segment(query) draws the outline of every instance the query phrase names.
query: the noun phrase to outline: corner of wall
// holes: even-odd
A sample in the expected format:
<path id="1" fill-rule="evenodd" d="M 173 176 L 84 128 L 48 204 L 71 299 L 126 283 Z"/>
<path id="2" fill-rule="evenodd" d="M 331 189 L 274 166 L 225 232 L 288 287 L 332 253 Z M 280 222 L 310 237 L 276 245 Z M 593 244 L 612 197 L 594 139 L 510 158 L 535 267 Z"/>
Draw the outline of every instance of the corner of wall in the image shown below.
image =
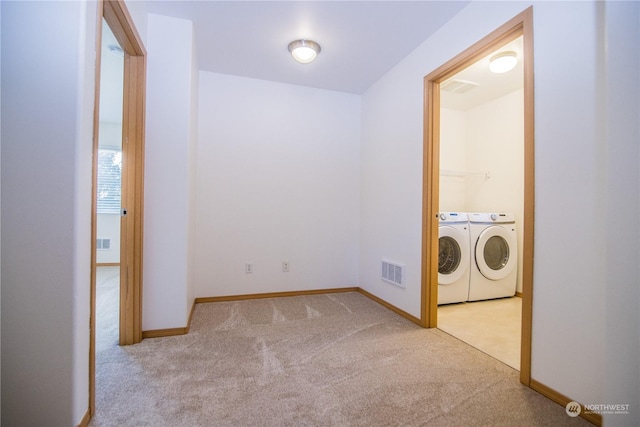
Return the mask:
<path id="1" fill-rule="evenodd" d="M 196 228 L 197 198 L 197 158 L 198 136 L 199 104 L 199 74 L 197 53 L 197 49 L 195 41 L 195 33 L 192 31 L 191 60 L 190 93 L 190 111 L 188 159 L 189 178 L 188 183 L 189 198 L 188 205 L 188 258 L 187 299 L 186 303 L 189 316 L 187 328 L 189 328 L 196 292 L 196 241 L 197 230 Z"/>
<path id="2" fill-rule="evenodd" d="M 193 26 L 191 21 L 154 14 L 147 14 L 146 29 L 147 69 L 147 95 L 145 161 L 145 230 L 144 237 L 145 259 L 144 263 L 143 330 L 160 330 L 186 327 L 194 296 L 192 265 L 193 207 L 195 202 L 191 185 L 195 171 L 191 169 L 195 154 L 196 130 L 194 126 L 194 106 L 197 112 L 197 99 L 193 99 L 196 72 L 193 42 Z M 171 165 L 170 174 L 167 165 Z"/>
<path id="3" fill-rule="evenodd" d="M 89 390 L 89 357 L 90 317 L 91 233 L 91 212 L 93 153 L 93 119 L 95 88 L 96 38 L 97 2 L 81 2 L 78 32 L 79 43 L 78 48 L 79 54 L 78 58 L 76 144 L 75 173 L 74 240 L 74 305 L 73 326 L 74 330 L 73 371 L 73 419 L 75 424 L 80 423 L 88 410 Z"/>
<path id="4" fill-rule="evenodd" d="M 1 360 L 1 356 L 2 352 L 1 349 L 2 345 L 1 344 L 2 340 L 1 333 L 1 317 L 2 319 L 1 313 L 2 277 L 2 264 L 1 243 L 0 246 L 0 385 L 1 383 L 1 367 L 2 365 Z M 1 167 L 2 137 L 2 126 L 0 126 L 0 224 L 2 223 L 1 206 L 2 195 L 1 194 Z M 0 47 L 2 43 L 1 29 L 2 15 L 2 4 L 0 1 Z M 2 81 L 2 57 L 0 51 L 0 82 Z M 0 117 L 2 117 L 2 112 L 1 107 L 2 103 L 1 99 L 2 99 L 1 89 L 2 87 L 1 82 L 0 85 Z M 2 398 L 0 392 L 0 420 L 2 419 L 1 414 L 1 409 L 2 405 L 1 402 Z M 1 238 L 1 225 L 0 228 L 0 242 L 2 241 Z"/>

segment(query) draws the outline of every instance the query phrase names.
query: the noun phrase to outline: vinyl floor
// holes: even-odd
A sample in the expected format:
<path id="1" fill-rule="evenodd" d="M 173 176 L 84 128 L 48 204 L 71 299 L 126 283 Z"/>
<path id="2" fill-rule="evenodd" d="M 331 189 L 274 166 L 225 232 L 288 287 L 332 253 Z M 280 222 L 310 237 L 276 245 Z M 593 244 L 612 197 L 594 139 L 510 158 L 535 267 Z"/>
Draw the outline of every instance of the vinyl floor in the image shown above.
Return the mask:
<path id="1" fill-rule="evenodd" d="M 522 300 L 518 297 L 443 305 L 438 307 L 438 328 L 512 367 L 519 371 L 520 367 L 520 348 Z"/>

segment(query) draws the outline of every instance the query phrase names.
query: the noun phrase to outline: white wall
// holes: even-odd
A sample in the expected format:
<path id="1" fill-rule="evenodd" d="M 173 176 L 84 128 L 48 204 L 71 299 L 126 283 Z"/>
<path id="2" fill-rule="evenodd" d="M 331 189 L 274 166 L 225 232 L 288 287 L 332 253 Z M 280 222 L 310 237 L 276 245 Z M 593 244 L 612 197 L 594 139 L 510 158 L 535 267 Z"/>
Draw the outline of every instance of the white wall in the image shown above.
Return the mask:
<path id="1" fill-rule="evenodd" d="M 100 249 L 96 251 L 96 261 L 98 264 L 105 263 L 120 263 L 120 225 L 121 219 L 119 214 L 97 214 L 97 239 L 111 239 L 110 245 L 110 249 Z"/>
<path id="2" fill-rule="evenodd" d="M 467 111 L 441 108 L 440 115 L 440 124 L 441 128 L 440 135 L 441 140 L 440 149 L 440 169 L 444 172 L 440 175 L 439 198 L 439 210 L 445 212 L 467 212 L 467 183 L 468 177 L 456 175 L 456 172 L 467 172 Z"/>
<path id="3" fill-rule="evenodd" d="M 1 258 L 1 243 L 0 245 L 0 391 L 1 389 L 1 368 L 2 364 L 1 359 L 1 317 L 1 282 L 2 284 L 1 275 Z M 0 128 L 0 225 L 1 223 L 1 185 L 1 147 L 1 139 L 2 141 L 1 132 L 1 125 Z M 2 9 L 2 5 L 0 2 L 0 45 L 1 47 L 2 33 L 1 29 L 2 15 L 1 13 Z M 1 75 L 2 77 L 1 69 L 2 71 L 2 58 L 0 54 L 0 81 L 2 80 Z M 2 419 L 1 414 L 1 392 L 0 395 L 0 424 Z M 0 117 L 2 116 L 1 109 L 1 101 L 0 104 Z M 0 228 L 0 243 L 1 241 L 1 226 Z M 1 98 L 1 84 L 0 86 L 0 100 Z"/>
<path id="4" fill-rule="evenodd" d="M 467 111 L 467 171 L 472 172 L 490 172 L 490 178 L 472 176 L 467 181 L 466 202 L 467 210 L 474 212 L 513 212 L 516 216 L 517 223 L 522 225 L 524 196 L 524 131 L 523 90 L 518 90 Z"/>
<path id="5" fill-rule="evenodd" d="M 604 199 L 623 199 L 630 190 L 636 197 L 639 191 L 637 174 L 631 173 L 625 189 L 617 185 L 629 172 L 619 172 L 617 163 L 608 166 L 609 151 L 618 149 L 607 137 L 606 111 L 610 108 L 598 98 L 600 71 L 596 67 L 603 51 L 604 35 L 598 25 L 598 2 L 536 2 L 534 6 L 536 179 L 532 378 L 582 403 L 608 403 L 610 397 L 638 402 L 638 331 L 637 314 L 627 315 L 634 326 L 614 328 L 625 317 L 617 311 L 637 313 L 637 271 L 633 268 L 620 270 L 616 281 L 607 280 L 614 260 L 606 254 L 615 247 L 606 235 L 609 224 Z M 361 285 L 367 290 L 415 316 L 419 316 L 422 152 L 422 100 L 424 76 L 483 37 L 527 7 L 529 2 L 473 2 L 369 89 L 363 96 L 362 196 Z M 407 264 L 409 274 L 406 290 L 400 290 L 379 280 L 379 259 L 390 255 Z M 637 4 L 625 3 L 614 7 L 636 13 L 622 24 L 625 31 L 637 36 Z M 605 357 L 619 350 L 624 350 L 623 366 L 610 367 L 612 376 L 604 375 Z M 630 81 L 637 83 L 637 70 L 621 70 L 612 59 L 607 64 L 626 78 L 615 86 L 621 88 Z M 638 417 L 635 413 L 626 417 L 613 418 L 612 423 L 638 425 Z M 637 227 L 632 229 L 633 238 L 625 244 L 637 261 Z M 617 298 L 607 307 L 607 295 L 630 292 L 631 299 Z M 632 170 L 637 170 L 637 144 L 624 147 L 632 152 Z M 605 351 L 602 344 L 611 333 L 615 335 L 606 341 L 613 346 Z M 631 206 L 637 224 L 637 202 Z M 616 106 L 609 114 L 615 117 L 619 110 Z M 628 347 L 623 340 L 635 343 Z M 633 45 L 637 53 L 637 37 Z"/>
<path id="6" fill-rule="evenodd" d="M 202 297 L 358 286 L 358 276 L 360 96 L 206 72 L 200 72 L 200 116 L 198 156 L 197 267 L 197 296 Z M 245 274 L 245 262 L 253 262 L 254 274 Z M 290 273 L 282 272 L 282 261 L 290 261 Z"/>
<path id="7" fill-rule="evenodd" d="M 142 42 L 145 47 L 147 46 L 147 39 L 148 5 L 146 1 L 128 0 L 124 0 L 125 3 L 131 17 L 135 24 L 135 27 Z"/>
<path id="8" fill-rule="evenodd" d="M 524 200 L 524 131 L 523 90 L 518 90 L 465 111 L 458 111 L 447 109 L 441 109 L 441 170 L 451 169 L 470 173 L 463 177 L 441 176 L 440 191 L 440 211 L 487 212 L 509 212 L 515 215 L 518 240 L 518 264 L 517 291 L 522 293 L 522 267 Z M 489 172 L 490 179 L 485 178 L 484 172 Z"/>
<path id="9" fill-rule="evenodd" d="M 192 160 L 196 142 L 193 130 L 194 102 L 192 98 L 194 81 L 193 28 L 191 21 L 150 14 L 147 17 L 147 93 L 145 163 L 144 263 L 142 327 L 146 330 L 186 327 L 193 300 L 188 281 L 190 249 L 189 235 L 191 212 L 190 192 Z"/>
<path id="10" fill-rule="evenodd" d="M 638 190 L 640 153 L 638 142 L 640 138 L 640 34 L 640 3 L 635 2 L 623 3 L 610 2 L 602 5 L 601 15 L 607 38 L 604 75 L 606 90 L 605 99 L 607 124 L 605 134 L 607 146 L 606 161 L 606 185 L 609 190 L 605 201 L 607 225 L 607 260 L 605 306 L 606 314 L 605 357 L 607 362 L 603 373 L 606 380 L 603 392 L 606 400 L 611 402 L 630 404 L 631 415 L 623 419 L 615 415 L 605 416 L 605 425 L 640 425 L 640 349 L 640 287 L 637 282 L 640 274 L 640 194 Z"/>
<path id="11" fill-rule="evenodd" d="M 421 240 L 422 148 L 422 80 L 425 73 L 421 70 L 407 75 L 405 63 L 409 58 L 395 67 L 369 89 L 362 97 L 361 200 L 360 271 L 360 287 L 416 317 L 420 315 Z M 388 259 L 405 265 L 406 289 L 383 282 L 381 277 L 381 259 Z"/>
<path id="12" fill-rule="evenodd" d="M 5 107 L 2 112 L 2 373 L 2 425 L 77 425 L 88 408 L 90 273 L 91 168 L 96 4 L 91 2 L 2 2 L 2 103 Z"/>
<path id="13" fill-rule="evenodd" d="M 190 117 L 190 126 L 188 162 L 189 166 L 188 189 L 188 207 L 189 211 L 188 218 L 188 250 L 189 252 L 187 262 L 187 293 L 186 306 L 187 312 L 191 311 L 196 295 L 196 259 L 197 231 L 196 227 L 197 203 L 197 161 L 199 103 L 199 73 L 195 40 L 195 36 L 192 32 L 192 47 L 191 79 L 190 98 L 191 102 L 190 107 L 191 112 Z"/>
<path id="14" fill-rule="evenodd" d="M 604 340 L 604 288 L 601 284 L 606 283 L 605 240 L 606 224 L 602 201 L 607 191 L 603 178 L 604 156 L 597 92 L 598 71 L 595 66 L 598 60 L 597 6 L 592 2 L 536 4 L 534 11 L 535 81 L 535 156 L 536 165 L 532 362 L 531 377 L 585 404 L 604 400 L 602 367 L 605 363 L 603 346 L 594 344 Z M 571 213 L 571 221 L 562 221 L 564 211 Z M 566 49 L 573 49 L 573 55 L 565 55 Z"/>
<path id="15" fill-rule="evenodd" d="M 96 263 L 120 263 L 120 227 L 121 219 L 119 214 L 97 214 L 97 238 L 102 239 L 107 238 L 111 239 L 111 249 L 107 250 L 97 250 L 96 255 Z M 99 122 L 99 144 L 100 148 L 122 149 L 122 123 Z M 108 87 L 101 87 L 101 93 L 108 90 Z"/>

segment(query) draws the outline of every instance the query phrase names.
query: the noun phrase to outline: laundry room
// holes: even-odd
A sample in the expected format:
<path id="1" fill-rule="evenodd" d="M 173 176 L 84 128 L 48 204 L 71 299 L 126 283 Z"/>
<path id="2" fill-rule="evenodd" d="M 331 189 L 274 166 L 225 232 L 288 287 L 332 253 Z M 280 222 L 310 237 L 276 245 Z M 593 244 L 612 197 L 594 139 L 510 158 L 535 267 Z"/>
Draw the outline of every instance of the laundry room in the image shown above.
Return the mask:
<path id="1" fill-rule="evenodd" d="M 440 328 L 466 341 L 476 339 L 476 333 L 470 331 L 471 317 L 460 307 L 474 304 L 450 304 L 484 299 L 490 304 L 501 304 L 497 299 L 522 294 L 522 255 L 524 204 L 524 99 L 521 36 L 445 81 L 440 85 L 440 155 L 439 212 L 444 213 L 460 213 L 459 218 L 467 217 L 484 218 L 477 213 L 487 213 L 486 222 L 510 219 L 509 230 L 516 241 L 516 248 L 506 249 L 509 261 L 503 255 L 497 262 L 514 269 L 509 291 L 483 293 L 473 298 L 474 288 L 473 267 L 479 267 L 473 252 L 477 242 L 472 229 L 469 242 L 470 276 L 469 297 L 464 300 L 448 297 L 446 286 L 439 286 L 439 304 L 438 323 Z M 520 326 L 520 297 L 514 300 L 518 308 L 492 308 L 488 318 L 497 318 L 497 311 L 506 311 L 510 330 L 500 332 L 492 323 L 489 329 L 495 332 L 495 340 L 502 341 L 505 334 L 514 342 L 509 356 L 495 355 L 517 369 L 519 365 Z M 492 58 L 512 56 L 516 59 L 515 67 L 506 72 L 498 73 L 489 70 Z M 489 353 L 493 350 L 493 343 L 477 343 L 477 347 Z M 465 277 L 461 277 L 457 286 L 466 286 Z M 462 228 L 474 229 L 472 224 L 466 223 Z M 449 321 L 456 323 L 449 332 Z M 490 218 L 492 213 L 498 215 L 497 220 Z M 439 283 L 445 277 L 439 273 Z M 441 227 L 444 221 L 441 214 Z"/>

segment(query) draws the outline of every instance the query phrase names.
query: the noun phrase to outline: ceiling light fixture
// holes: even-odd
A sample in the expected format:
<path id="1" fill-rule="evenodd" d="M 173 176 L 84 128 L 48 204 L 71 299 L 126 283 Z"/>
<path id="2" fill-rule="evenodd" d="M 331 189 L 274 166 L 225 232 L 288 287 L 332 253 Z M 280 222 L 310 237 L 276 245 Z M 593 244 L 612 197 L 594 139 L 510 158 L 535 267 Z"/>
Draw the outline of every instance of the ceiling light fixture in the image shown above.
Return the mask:
<path id="1" fill-rule="evenodd" d="M 320 52 L 321 48 L 319 44 L 310 40 L 300 39 L 292 42 L 288 45 L 288 49 L 291 54 L 296 61 L 304 64 L 312 62 Z"/>
<path id="2" fill-rule="evenodd" d="M 120 46 L 112 44 L 107 46 L 109 47 L 108 48 L 111 53 L 119 57 L 124 57 L 124 53 L 123 49 Z"/>
<path id="3" fill-rule="evenodd" d="M 516 52 L 512 51 L 505 51 L 494 55 L 490 58 L 490 62 L 489 69 L 494 73 L 503 73 L 507 72 L 511 70 L 516 66 L 517 62 L 517 56 Z"/>

